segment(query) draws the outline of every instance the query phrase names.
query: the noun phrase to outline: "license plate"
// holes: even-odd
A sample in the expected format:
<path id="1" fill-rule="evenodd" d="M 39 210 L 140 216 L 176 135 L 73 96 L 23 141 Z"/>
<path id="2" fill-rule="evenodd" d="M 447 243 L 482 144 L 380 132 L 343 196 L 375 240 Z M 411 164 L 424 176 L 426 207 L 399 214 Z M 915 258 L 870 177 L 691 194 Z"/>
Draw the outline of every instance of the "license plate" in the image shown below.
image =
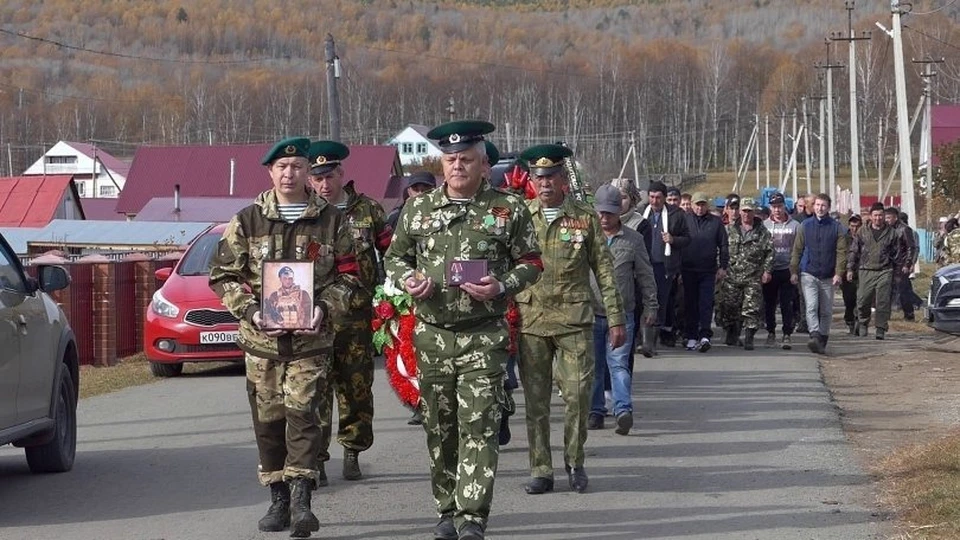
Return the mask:
<path id="1" fill-rule="evenodd" d="M 225 331 L 221 332 L 200 332 L 200 344 L 211 344 L 234 343 L 237 341 L 239 332 L 237 331 Z"/>

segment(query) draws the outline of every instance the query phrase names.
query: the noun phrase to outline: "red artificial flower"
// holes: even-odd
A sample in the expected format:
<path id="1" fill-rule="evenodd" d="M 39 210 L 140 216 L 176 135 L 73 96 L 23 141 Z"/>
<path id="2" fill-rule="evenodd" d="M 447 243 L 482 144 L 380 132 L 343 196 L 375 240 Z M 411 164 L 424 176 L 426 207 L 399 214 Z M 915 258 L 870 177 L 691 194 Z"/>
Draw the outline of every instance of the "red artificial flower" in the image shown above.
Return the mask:
<path id="1" fill-rule="evenodd" d="M 378 316 L 383 319 L 391 319 L 395 314 L 395 309 L 393 305 L 388 300 L 383 300 L 376 306 L 375 310 Z"/>
<path id="2" fill-rule="evenodd" d="M 372 321 L 371 326 L 372 324 L 372 330 L 375 332 L 379 330 L 382 326 L 383 324 L 383 320 L 378 318 L 374 318 Z"/>

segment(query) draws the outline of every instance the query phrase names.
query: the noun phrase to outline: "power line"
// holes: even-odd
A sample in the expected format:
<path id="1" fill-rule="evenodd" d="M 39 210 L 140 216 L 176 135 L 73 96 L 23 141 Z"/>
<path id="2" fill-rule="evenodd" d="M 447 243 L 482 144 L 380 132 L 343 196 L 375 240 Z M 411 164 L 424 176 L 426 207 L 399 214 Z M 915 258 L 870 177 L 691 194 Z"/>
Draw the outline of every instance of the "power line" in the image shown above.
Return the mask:
<path id="1" fill-rule="evenodd" d="M 914 12 L 910 11 L 909 13 L 912 15 L 928 15 L 936 13 L 954 4 L 958 0 L 951 0 L 950 2 L 930 11 L 924 12 Z"/>
<path id="2" fill-rule="evenodd" d="M 960 50 L 960 46 L 955 45 L 941 39 L 935 36 L 926 33 L 920 30 L 908 25 L 903 25 L 903 29 L 904 28 L 938 42 L 946 46 L 956 50 Z"/>
<path id="3" fill-rule="evenodd" d="M 230 65 L 257 63 L 275 60 L 277 58 L 263 58 L 236 60 L 190 60 L 153 57 L 120 53 L 109 51 L 92 49 L 42 37 L 28 34 L 24 32 L 17 32 L 0 27 L 0 33 L 19 38 L 54 45 L 60 48 L 105 56 L 145 61 L 182 64 Z"/>

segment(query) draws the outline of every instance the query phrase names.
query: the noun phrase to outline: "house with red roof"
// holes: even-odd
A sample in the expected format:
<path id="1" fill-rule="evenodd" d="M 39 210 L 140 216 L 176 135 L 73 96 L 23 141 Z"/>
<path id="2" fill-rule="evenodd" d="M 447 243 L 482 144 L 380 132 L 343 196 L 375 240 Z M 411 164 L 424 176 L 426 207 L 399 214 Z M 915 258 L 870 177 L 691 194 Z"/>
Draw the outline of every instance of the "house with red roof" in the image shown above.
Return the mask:
<path id="1" fill-rule="evenodd" d="M 60 141 L 53 146 L 39 159 L 24 171 L 23 176 L 71 175 L 77 184 L 76 189 L 82 198 L 117 198 L 122 190 L 131 166 L 92 144 L 64 141 Z"/>
<path id="2" fill-rule="evenodd" d="M 172 208 L 171 198 L 194 202 L 202 201 L 206 198 L 238 198 L 250 201 L 263 191 L 270 189 L 271 183 L 267 170 L 260 162 L 273 143 L 261 144 L 205 146 L 198 145 L 176 146 L 144 146 L 137 149 L 123 190 L 117 202 L 116 211 L 133 219 L 152 199 L 162 198 L 161 208 Z M 402 170 L 396 147 L 383 145 L 350 145 L 350 155 L 343 163 L 346 181 L 353 180 L 356 190 L 386 204 L 396 201 L 386 195 L 391 176 L 400 176 Z"/>
<path id="3" fill-rule="evenodd" d="M 45 226 L 54 219 L 81 220 L 85 218 L 75 186 L 70 175 L 49 175 L 41 177 L 33 177 L 25 176 L 0 178 L 0 227 L 24 227 L 39 228 Z"/>

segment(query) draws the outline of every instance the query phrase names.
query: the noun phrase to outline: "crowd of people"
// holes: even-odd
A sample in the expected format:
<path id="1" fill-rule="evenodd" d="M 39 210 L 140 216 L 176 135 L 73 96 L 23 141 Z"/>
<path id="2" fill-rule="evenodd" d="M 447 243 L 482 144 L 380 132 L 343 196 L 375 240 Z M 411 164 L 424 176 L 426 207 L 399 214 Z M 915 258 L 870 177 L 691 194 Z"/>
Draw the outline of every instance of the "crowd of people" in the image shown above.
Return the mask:
<path id="1" fill-rule="evenodd" d="M 824 354 L 829 339 L 835 288 L 841 288 L 849 333 L 885 339 L 892 301 L 897 295 L 908 319 L 920 303 L 909 282 L 917 257 L 917 238 L 898 209 L 872 205 L 866 223 L 856 214 L 840 221 L 827 194 L 803 197 L 789 214 L 784 195 L 774 193 L 765 209 L 753 198 L 730 194 L 719 209 L 705 193 L 687 194 L 656 181 L 648 187 L 645 203 L 633 183 L 619 179 L 598 187 L 591 198 L 570 173 L 571 149 L 559 144 L 537 145 L 520 153 L 516 176 L 502 186 L 490 177 L 499 150 L 484 138 L 496 128 L 485 121 L 459 121 L 438 125 L 427 134 L 441 148 L 442 184 L 429 172 L 408 176 L 402 204 L 389 213 L 345 181 L 342 165 L 350 150 L 338 142 L 291 138 L 278 142 L 262 160 L 273 185 L 230 221 L 211 264 L 210 285 L 240 322 L 238 344 L 246 356 L 247 388 L 259 458 L 257 477 L 270 491 L 270 506 L 257 527 L 262 531 L 290 530 L 292 537 L 307 537 L 320 526 L 311 506 L 313 490 L 326 485 L 334 403 L 338 411 L 337 441 L 343 448 L 343 479 L 362 480 L 359 455 L 373 444 L 372 297 L 382 282 L 410 295 L 416 320 L 412 346 L 416 357 L 419 400 L 414 423 L 423 423 L 438 521 L 432 532 L 436 540 L 475 540 L 485 538 L 501 446 L 510 442 L 508 417 L 515 411 L 511 389 L 523 386 L 530 472 L 524 492 L 538 496 L 555 490 L 549 407 L 557 386 L 564 404 L 563 461 L 569 490 L 583 494 L 589 487 L 584 447 L 589 429 L 603 429 L 605 416 L 613 416 L 616 434 L 628 435 L 634 422 L 631 392 L 634 350 L 650 358 L 663 346 L 707 353 L 713 346 L 713 327 L 722 329 L 726 346 L 754 350 L 757 331 L 766 330 L 766 346 L 791 349 L 795 333 L 807 333 L 810 350 Z M 272 325 L 261 299 L 265 263 L 313 262 L 312 295 L 297 289 L 298 299 L 309 298 L 294 329 Z M 941 246 L 947 260 L 960 252 L 955 220 L 945 223 Z M 283 265 L 278 274 L 284 288 L 292 278 L 293 270 Z"/>

